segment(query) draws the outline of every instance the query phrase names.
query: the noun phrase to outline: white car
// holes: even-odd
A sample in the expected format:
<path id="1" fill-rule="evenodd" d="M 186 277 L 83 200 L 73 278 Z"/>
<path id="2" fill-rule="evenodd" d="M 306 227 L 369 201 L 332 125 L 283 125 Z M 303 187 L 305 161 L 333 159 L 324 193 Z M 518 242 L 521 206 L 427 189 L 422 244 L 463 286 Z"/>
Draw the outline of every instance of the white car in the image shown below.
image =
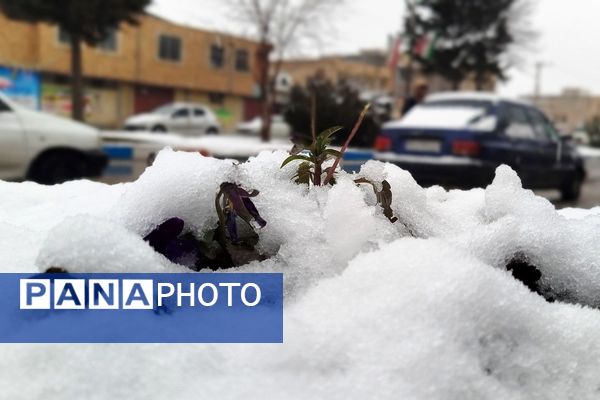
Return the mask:
<path id="1" fill-rule="evenodd" d="M 193 136 L 203 134 L 217 134 L 220 130 L 220 125 L 218 119 L 211 109 L 203 105 L 186 103 L 172 103 L 160 107 L 150 112 L 135 115 L 128 118 L 125 122 L 124 126 L 125 130 L 136 131 L 150 131 L 159 133 L 170 132 L 174 132 L 184 135 Z"/>
<path id="2" fill-rule="evenodd" d="M 43 184 L 51 184 L 84 177 L 100 176 L 109 159 L 102 151 L 102 144 L 98 130 L 88 125 L 50 114 L 29 109 L 13 102 L 0 92 L 0 179 L 9 180 L 29 179 Z"/>
<path id="3" fill-rule="evenodd" d="M 289 124 L 284 120 L 283 116 L 279 115 L 272 115 L 271 132 L 271 136 L 275 138 L 289 138 L 291 133 L 291 128 Z M 238 133 L 250 135 L 260 135 L 262 127 L 262 120 L 260 116 L 257 116 L 249 121 L 238 124 L 236 130 Z"/>

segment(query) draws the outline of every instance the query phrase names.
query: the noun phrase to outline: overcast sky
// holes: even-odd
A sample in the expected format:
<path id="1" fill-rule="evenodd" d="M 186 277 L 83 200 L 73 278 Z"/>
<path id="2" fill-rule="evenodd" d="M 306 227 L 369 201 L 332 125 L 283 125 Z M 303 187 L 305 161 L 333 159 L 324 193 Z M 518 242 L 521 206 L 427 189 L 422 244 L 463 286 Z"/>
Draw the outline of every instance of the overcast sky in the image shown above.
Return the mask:
<path id="1" fill-rule="evenodd" d="M 559 93 L 563 87 L 581 87 L 600 95 L 600 47 L 596 44 L 600 36 L 600 0 L 534 0 L 534 8 L 530 20 L 532 28 L 538 32 L 538 38 L 526 50 L 522 50 L 523 65 L 510 71 L 510 81 L 498 87 L 501 93 L 513 96 L 529 94 L 534 90 L 534 66 L 537 61 L 547 64 L 542 73 L 542 94 Z M 402 0 L 346 0 L 348 5 L 335 16 L 331 16 L 331 23 L 335 30 L 329 33 L 315 52 L 321 54 L 351 53 L 366 48 L 385 48 L 388 35 L 398 31 L 401 26 L 404 9 Z M 250 30 L 238 23 L 232 22 L 224 8 L 219 6 L 228 0 L 154 0 L 153 12 L 178 22 L 245 35 L 250 35 Z"/>

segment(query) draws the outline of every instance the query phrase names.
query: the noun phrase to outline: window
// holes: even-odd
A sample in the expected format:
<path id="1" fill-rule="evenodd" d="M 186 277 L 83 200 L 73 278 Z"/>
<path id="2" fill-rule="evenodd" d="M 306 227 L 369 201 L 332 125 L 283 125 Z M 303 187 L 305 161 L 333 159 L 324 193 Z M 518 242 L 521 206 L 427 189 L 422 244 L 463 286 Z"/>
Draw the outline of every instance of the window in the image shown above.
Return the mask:
<path id="1" fill-rule="evenodd" d="M 166 35 L 160 35 L 159 40 L 159 57 L 161 60 L 172 61 L 176 62 L 181 60 L 181 40 L 179 37 Z"/>
<path id="2" fill-rule="evenodd" d="M 69 45 L 70 43 L 70 37 L 68 33 L 60 26 L 58 28 L 58 41 L 59 43 Z"/>
<path id="3" fill-rule="evenodd" d="M 249 69 L 249 63 L 248 50 L 239 49 L 237 51 L 236 49 L 235 60 L 235 69 L 238 71 L 248 71 Z"/>
<path id="4" fill-rule="evenodd" d="M 559 140 L 559 135 L 551 123 L 538 111 L 533 108 L 528 109 L 528 114 L 532 122 L 533 127 L 536 135 L 540 140 L 547 141 L 555 141 Z"/>
<path id="5" fill-rule="evenodd" d="M 203 116 L 205 115 L 205 111 L 204 110 L 199 108 L 195 108 L 194 111 L 194 116 L 198 117 L 199 116 Z"/>
<path id="6" fill-rule="evenodd" d="M 224 47 L 220 45 L 212 44 L 210 50 L 210 62 L 212 66 L 216 68 L 220 68 L 224 66 L 225 51 Z"/>
<path id="7" fill-rule="evenodd" d="M 190 110 L 187 108 L 177 109 L 173 114 L 173 118 L 186 118 L 190 116 Z"/>
<path id="8" fill-rule="evenodd" d="M 106 38 L 98 43 L 95 47 L 103 51 L 110 52 L 116 52 L 118 47 L 118 28 L 111 28 L 107 33 Z M 58 39 L 59 43 L 66 45 L 70 45 L 70 37 L 69 33 L 59 26 L 58 29 Z"/>
<path id="9" fill-rule="evenodd" d="M 505 132 L 509 137 L 521 139 L 536 139 L 536 134 L 527 115 L 526 107 L 510 104 L 505 104 L 505 113 L 504 115 L 506 123 L 506 127 Z"/>
<path id="10" fill-rule="evenodd" d="M 222 105 L 223 104 L 225 99 L 225 95 L 223 93 L 213 92 L 209 92 L 209 101 L 210 103 Z"/>
<path id="11" fill-rule="evenodd" d="M 97 44 L 95 47 L 103 51 L 110 52 L 116 52 L 118 48 L 118 28 L 113 28 L 108 31 L 106 38 Z"/>

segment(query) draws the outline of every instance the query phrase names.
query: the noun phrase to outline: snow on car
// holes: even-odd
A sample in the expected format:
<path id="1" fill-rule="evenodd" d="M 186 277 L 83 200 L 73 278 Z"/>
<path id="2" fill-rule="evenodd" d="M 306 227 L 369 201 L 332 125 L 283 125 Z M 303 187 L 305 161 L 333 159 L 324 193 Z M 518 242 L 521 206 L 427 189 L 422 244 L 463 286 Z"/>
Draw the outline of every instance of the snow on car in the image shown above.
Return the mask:
<path id="1" fill-rule="evenodd" d="M 40 183 L 49 184 L 82 177 L 94 177 L 100 175 L 107 162 L 107 157 L 101 150 L 101 142 L 98 130 L 90 126 L 64 118 L 26 108 L 13 102 L 0 92 L 0 179 L 29 179 Z"/>
<path id="2" fill-rule="evenodd" d="M 574 200 L 579 197 L 586 172 L 583 160 L 570 138 L 561 138 L 552 124 L 541 111 L 529 104 L 486 93 L 442 93 L 429 96 L 426 101 L 416 106 L 402 119 L 385 124 L 382 133 L 376 140 L 376 159 L 392 162 L 411 172 L 417 181 L 423 184 L 443 184 L 465 188 L 486 186 L 492 181 L 495 169 L 504 163 L 516 170 L 527 188 L 560 190 L 564 200 Z"/>
<path id="3" fill-rule="evenodd" d="M 264 152 L 242 164 L 165 149 L 136 182 L 112 186 L 85 181 L 50 187 L 0 182 L 0 264 L 5 272 L 35 272 L 57 265 L 73 272 L 150 272 L 187 271 L 154 251 L 142 237 L 167 218 L 176 216 L 185 220 L 190 233 L 201 235 L 216 225 L 214 197 L 221 182 L 234 182 L 261 193 L 252 200 L 268 224 L 259 232 L 261 248 L 271 256 L 233 270 L 236 272 L 284 272 L 286 290 L 284 343 L 280 345 L 116 346 L 80 345 L 13 345 L 0 348 L 0 382 L 5 398 L 169 398 L 196 398 L 201 394 L 222 399 L 296 398 L 343 399 L 596 398 L 600 377 L 600 258 L 597 243 L 600 227 L 600 209 L 557 211 L 551 203 L 522 188 L 520 178 L 506 165 L 497 169 L 493 183 L 485 189 L 447 191 L 440 187 L 421 188 L 409 173 L 390 163 L 368 161 L 356 175 L 340 172 L 333 187 L 309 187 L 291 182 L 296 170 L 292 164 L 280 168 L 288 152 Z M 392 224 L 377 205 L 372 188 L 354 183 L 357 176 L 390 184 L 393 196 L 391 207 L 399 220 Z M 540 290 L 552 303 L 517 280 L 506 267 L 515 259 L 535 265 L 542 275 Z"/>
<path id="4" fill-rule="evenodd" d="M 183 135 L 194 136 L 205 134 L 215 134 L 219 132 L 221 128 L 218 119 L 212 110 L 208 107 L 200 104 L 184 103 L 171 103 L 157 108 L 150 112 L 135 115 L 126 119 L 124 126 L 124 130 L 137 131 L 150 131 L 159 133 L 170 132 L 175 132 Z"/>

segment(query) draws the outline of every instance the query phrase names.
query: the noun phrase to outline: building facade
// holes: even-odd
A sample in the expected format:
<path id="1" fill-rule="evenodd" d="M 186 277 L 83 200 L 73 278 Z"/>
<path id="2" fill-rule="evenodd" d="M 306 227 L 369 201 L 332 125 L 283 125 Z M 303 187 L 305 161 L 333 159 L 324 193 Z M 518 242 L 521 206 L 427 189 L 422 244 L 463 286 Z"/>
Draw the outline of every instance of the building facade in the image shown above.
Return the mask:
<path id="1" fill-rule="evenodd" d="M 281 71 L 290 76 L 294 84 L 304 85 L 309 79 L 315 77 L 318 73 L 321 78 L 328 80 L 334 83 L 344 82 L 361 92 L 369 91 L 372 92 L 388 92 L 391 90 L 392 76 L 390 69 L 384 64 L 378 65 L 358 59 L 349 58 L 344 56 L 330 56 L 316 59 L 307 59 L 289 60 L 282 63 Z"/>
<path id="2" fill-rule="evenodd" d="M 249 116 L 249 110 L 255 110 L 258 93 L 255 72 L 255 54 L 257 43 L 238 37 L 179 25 L 151 15 L 142 15 L 137 26 L 124 24 L 112 32 L 104 42 L 95 47 L 83 46 L 83 66 L 85 82 L 86 121 L 104 128 L 116 128 L 122 126 L 123 120 L 132 114 L 147 111 L 171 101 L 188 101 L 206 104 L 213 109 L 226 129 Z M 69 36 L 56 26 L 41 23 L 35 24 L 13 21 L 0 14 L 0 87 L 4 81 L 4 90 L 18 101 L 54 113 L 69 116 L 71 111 L 69 82 L 70 66 Z M 34 98 L 35 86 L 39 92 L 37 103 Z"/>
<path id="3" fill-rule="evenodd" d="M 281 68 L 282 74 L 288 75 L 294 84 L 303 85 L 311 78 L 317 76 L 335 83 L 345 82 L 367 98 L 373 95 L 387 95 L 395 98 L 397 111 L 399 109 L 405 94 L 410 93 L 411 89 L 406 87 L 409 74 L 411 82 L 427 82 L 430 93 L 449 91 L 454 90 L 451 82 L 438 75 L 426 74 L 414 63 L 409 67 L 408 56 L 403 56 L 397 68 L 391 69 L 388 63 L 389 52 L 378 50 L 364 50 L 359 53 L 351 55 L 323 57 L 316 59 L 308 59 L 290 60 L 283 62 Z M 475 79 L 468 78 L 459 84 L 458 91 L 476 91 Z M 495 91 L 496 79 L 488 79 L 485 83 L 483 90 L 488 91 Z"/>
<path id="4" fill-rule="evenodd" d="M 526 97 L 526 99 L 537 106 L 545 112 L 557 127 L 561 131 L 566 134 L 570 134 L 584 127 L 585 123 L 597 116 L 600 116 L 600 96 L 593 95 L 586 91 L 576 88 L 566 88 L 558 95 L 547 95 L 535 97 Z"/>

